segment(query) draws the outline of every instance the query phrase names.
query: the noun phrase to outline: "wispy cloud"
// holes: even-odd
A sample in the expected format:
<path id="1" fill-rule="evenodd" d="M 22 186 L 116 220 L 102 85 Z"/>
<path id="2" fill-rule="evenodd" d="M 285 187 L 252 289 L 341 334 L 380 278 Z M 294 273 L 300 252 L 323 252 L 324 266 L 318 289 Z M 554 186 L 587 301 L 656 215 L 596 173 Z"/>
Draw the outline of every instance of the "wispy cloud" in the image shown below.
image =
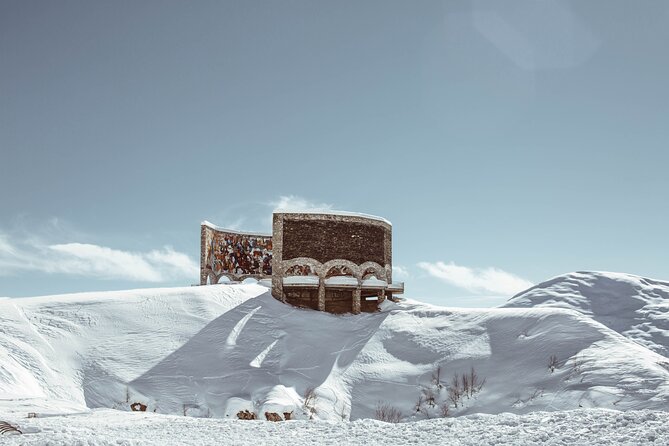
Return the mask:
<path id="1" fill-rule="evenodd" d="M 11 243 L 9 242 L 9 238 L 7 235 L 0 233 L 0 259 L 5 256 L 15 255 L 15 249 Z"/>
<path id="2" fill-rule="evenodd" d="M 23 239 L 11 238 L 6 234 L 0 232 L 0 275 L 12 275 L 24 272 L 38 272 L 82 276 L 103 279 L 115 279 L 154 283 L 167 282 L 176 279 L 188 278 L 192 279 L 198 277 L 199 266 L 188 255 L 176 251 L 170 246 L 146 252 L 131 252 L 88 243 L 48 243 L 37 238 Z"/>
<path id="3" fill-rule="evenodd" d="M 319 211 L 332 210 L 333 206 L 332 204 L 314 202 L 299 196 L 291 195 L 286 196 L 281 196 L 276 200 L 272 201 L 269 203 L 273 210 L 294 211 L 321 210 Z"/>
<path id="4" fill-rule="evenodd" d="M 334 205 L 315 201 L 296 195 L 282 195 L 273 199 L 260 201 L 226 202 L 221 209 L 205 218 L 218 226 L 231 230 L 254 231 L 265 233 L 271 233 L 272 229 L 272 211 L 303 211 L 314 210 L 323 211 L 332 210 Z"/>
<path id="5" fill-rule="evenodd" d="M 393 265 L 392 267 L 392 271 L 393 279 L 397 279 L 400 280 L 406 279 L 410 277 L 410 274 L 407 268 L 403 266 L 397 265 Z"/>
<path id="6" fill-rule="evenodd" d="M 422 262 L 417 265 L 428 273 L 428 274 L 454 286 L 465 289 L 476 294 L 494 293 L 511 296 L 532 286 L 531 282 L 513 274 L 494 267 L 482 268 L 473 268 L 457 265 L 452 262 L 448 264 L 441 262 L 432 263 L 426 262 Z"/>

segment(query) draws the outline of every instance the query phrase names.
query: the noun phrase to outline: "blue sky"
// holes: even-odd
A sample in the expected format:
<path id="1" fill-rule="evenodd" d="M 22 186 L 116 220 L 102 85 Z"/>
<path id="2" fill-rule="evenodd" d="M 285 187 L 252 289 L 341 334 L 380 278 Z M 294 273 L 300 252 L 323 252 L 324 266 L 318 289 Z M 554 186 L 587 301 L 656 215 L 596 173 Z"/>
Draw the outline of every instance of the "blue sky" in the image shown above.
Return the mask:
<path id="1" fill-rule="evenodd" d="M 197 283 L 200 220 L 250 230 L 269 231 L 269 214 L 277 205 L 328 207 L 380 215 L 393 222 L 395 278 L 406 281 L 407 296 L 443 305 L 494 306 L 524 286 L 575 270 L 620 271 L 669 280 L 667 225 L 669 218 L 669 51 L 669 4 L 664 1 L 340 1 L 228 2 L 118 1 L 0 1 L 0 6 L 0 297 Z"/>

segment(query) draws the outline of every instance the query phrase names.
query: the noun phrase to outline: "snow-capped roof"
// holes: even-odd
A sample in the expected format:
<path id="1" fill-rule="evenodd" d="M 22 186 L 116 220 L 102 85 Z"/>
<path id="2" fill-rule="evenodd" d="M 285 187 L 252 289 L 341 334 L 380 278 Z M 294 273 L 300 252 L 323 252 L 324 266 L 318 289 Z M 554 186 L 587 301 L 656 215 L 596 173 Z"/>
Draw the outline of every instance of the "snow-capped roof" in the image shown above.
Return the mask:
<path id="1" fill-rule="evenodd" d="M 288 276 L 283 278 L 283 286 L 308 287 L 314 287 L 312 286 L 318 287 L 319 283 L 319 276 Z"/>
<path id="2" fill-rule="evenodd" d="M 259 232 L 252 232 L 244 231 L 222 227 L 216 225 L 206 220 L 201 222 L 201 226 L 206 226 L 212 229 L 219 231 L 232 233 L 244 235 L 264 237 L 272 237 L 272 234 L 265 233 Z"/>
<path id="3" fill-rule="evenodd" d="M 358 286 L 358 281 L 355 277 L 347 276 L 336 276 L 325 279 L 325 287 L 331 286 L 331 287 L 335 286 L 340 287 L 354 287 L 354 288 Z"/>
<path id="4" fill-rule="evenodd" d="M 349 211 L 344 211 L 324 209 L 317 209 L 300 210 L 282 209 L 278 209 L 274 210 L 274 213 L 292 214 L 309 214 L 330 215 L 345 216 L 360 217 L 380 221 L 392 226 L 392 223 L 388 220 L 382 217 L 377 216 L 368 214 Z"/>
<path id="5" fill-rule="evenodd" d="M 387 291 L 392 292 L 398 294 L 400 294 L 404 292 L 404 282 L 393 282 L 387 286 Z"/>
<path id="6" fill-rule="evenodd" d="M 386 288 L 388 285 L 388 283 L 375 277 L 371 277 L 362 281 L 361 286 L 363 288 L 370 288 L 374 289 L 381 288 Z"/>

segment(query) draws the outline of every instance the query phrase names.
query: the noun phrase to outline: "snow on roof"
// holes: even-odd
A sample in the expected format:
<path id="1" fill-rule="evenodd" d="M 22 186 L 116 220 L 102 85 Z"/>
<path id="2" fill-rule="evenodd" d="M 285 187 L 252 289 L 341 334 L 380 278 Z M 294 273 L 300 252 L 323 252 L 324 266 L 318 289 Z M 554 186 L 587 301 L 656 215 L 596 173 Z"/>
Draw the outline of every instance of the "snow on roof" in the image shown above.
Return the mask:
<path id="1" fill-rule="evenodd" d="M 375 277 L 371 277 L 362 281 L 361 286 L 363 288 L 386 288 L 388 285 L 388 283 Z"/>
<path id="2" fill-rule="evenodd" d="M 348 286 L 357 287 L 358 285 L 358 281 L 355 277 L 347 276 L 336 276 L 325 279 L 325 283 L 326 287 L 329 286 L 341 286 L 350 287 Z"/>
<path id="3" fill-rule="evenodd" d="M 388 285 L 387 290 L 395 293 L 400 294 L 404 292 L 404 282 L 392 282 L 392 283 Z"/>
<path id="4" fill-rule="evenodd" d="M 218 226 L 206 220 L 201 222 L 201 226 L 206 226 L 212 229 L 219 231 L 232 233 L 237 234 L 253 236 L 268 237 L 272 237 L 272 234 L 257 232 L 252 232 L 244 231 L 233 229 L 226 228 Z"/>
<path id="5" fill-rule="evenodd" d="M 283 286 L 319 286 L 319 276 L 289 276 L 283 278 Z"/>
<path id="6" fill-rule="evenodd" d="M 362 213 L 347 211 L 341 211 L 315 208 L 315 209 L 302 210 L 280 209 L 276 209 L 273 213 L 294 214 L 306 214 L 329 215 L 344 216 L 359 217 L 379 221 L 392 226 L 392 223 L 388 220 L 382 217 Z M 272 233 L 254 232 L 244 231 L 218 226 L 204 219 L 200 224 L 215 230 L 225 232 L 244 235 L 266 237 L 272 237 Z"/>
<path id="7" fill-rule="evenodd" d="M 278 209 L 274 210 L 274 213 L 294 214 L 307 214 L 330 215 L 345 216 L 360 217 L 380 221 L 392 226 L 391 222 L 385 218 L 368 214 L 349 211 L 343 211 L 324 209 L 314 208 L 316 209 L 297 210 L 291 209 Z"/>

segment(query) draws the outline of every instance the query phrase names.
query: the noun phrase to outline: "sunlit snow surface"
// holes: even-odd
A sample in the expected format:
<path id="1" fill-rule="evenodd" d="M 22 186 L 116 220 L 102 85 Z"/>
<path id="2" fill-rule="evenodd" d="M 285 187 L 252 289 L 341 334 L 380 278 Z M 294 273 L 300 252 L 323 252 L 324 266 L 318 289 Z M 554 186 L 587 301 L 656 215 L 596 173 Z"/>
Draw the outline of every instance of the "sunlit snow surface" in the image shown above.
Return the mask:
<path id="1" fill-rule="evenodd" d="M 245 284 L 96 293 L 0 300 L 0 420 L 15 421 L 28 433 L 21 438 L 29 444 L 79 444 L 146 444 L 275 443 L 313 444 L 429 442 L 463 444 L 496 443 L 495 437 L 513 442 L 567 441 L 576 436 L 581 444 L 607 441 L 666 444 L 667 413 L 669 409 L 669 360 L 578 311 L 552 307 L 473 309 L 443 308 L 410 301 L 399 304 L 387 302 L 378 314 L 336 315 L 295 308 L 276 301 L 262 285 Z M 473 369 L 485 383 L 480 392 L 453 405 L 448 402 L 447 390 L 453 376 Z M 236 421 L 236 413 L 246 409 L 258 414 L 292 412 L 297 421 L 280 423 Z M 425 420 L 440 416 L 440 407 L 425 407 L 416 413 L 416 402 L 426 389 L 434 389 L 440 404 L 449 404 L 449 419 Z M 393 425 L 372 421 L 381 402 L 399 410 L 403 424 Z M 305 408 L 305 393 L 315 387 L 316 402 L 312 411 Z M 128 413 L 133 402 L 147 404 L 150 414 Z M 434 375 L 440 366 L 442 387 L 437 390 Z M 25 418 L 30 411 L 38 414 L 36 419 Z M 552 371 L 549 358 L 556 357 Z"/>
<path id="2" fill-rule="evenodd" d="M 96 446 L 101 445 L 280 445 L 405 445 L 409 444 L 428 445 L 444 444 L 453 445 L 498 445 L 503 444 L 524 445 L 537 444 L 560 445 L 608 445 L 669 444 L 669 413 L 644 411 L 621 412 L 598 409 L 582 409 L 574 411 L 540 412 L 523 415 L 504 414 L 494 415 L 477 414 L 464 417 L 428 420 L 412 423 L 389 424 L 373 420 L 360 420 L 349 423 L 314 421 L 271 422 L 206 419 L 102 410 L 80 415 L 19 420 L 26 434 L 0 438 L 2 445 Z"/>
<path id="3" fill-rule="evenodd" d="M 669 357 L 669 282 L 650 279 L 623 273 L 593 272 L 576 272 L 553 278 L 515 296 L 502 307 L 528 308 L 547 307 L 573 309 L 591 317 L 606 326 L 660 354 Z"/>

